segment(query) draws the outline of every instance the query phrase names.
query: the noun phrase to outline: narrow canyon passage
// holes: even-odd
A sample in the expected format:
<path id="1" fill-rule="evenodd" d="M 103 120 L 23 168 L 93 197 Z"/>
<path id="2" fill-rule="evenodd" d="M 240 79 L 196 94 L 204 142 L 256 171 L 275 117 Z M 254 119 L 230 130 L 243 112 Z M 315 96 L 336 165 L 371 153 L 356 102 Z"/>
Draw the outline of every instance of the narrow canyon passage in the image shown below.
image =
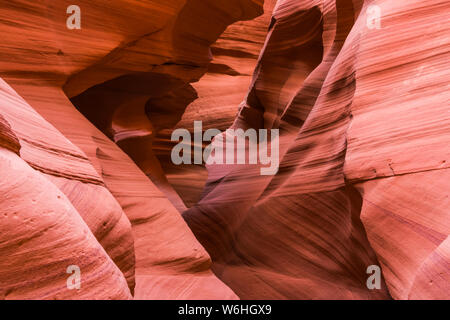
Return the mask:
<path id="1" fill-rule="evenodd" d="M 449 160 L 450 127 L 448 70 L 450 30 L 443 19 L 450 18 L 448 1 L 442 0 L 245 0 L 150 0 L 92 4 L 81 0 L 84 24 L 80 31 L 65 29 L 64 3 L 2 3 L 0 32 L 6 36 L 0 48 L 0 255 L 15 257 L 0 261 L 0 299 L 448 299 L 450 290 L 450 239 Z M 261 164 L 175 164 L 171 156 L 175 144 L 170 137 L 176 129 L 186 129 L 194 137 L 194 122 L 201 122 L 203 133 L 210 129 L 279 130 L 276 174 L 261 175 Z M 66 291 L 66 266 L 78 265 L 87 281 L 81 291 Z M 374 266 L 382 271 L 377 289 L 368 287 L 368 270 Z M 202 151 L 210 143 L 202 141 Z"/>

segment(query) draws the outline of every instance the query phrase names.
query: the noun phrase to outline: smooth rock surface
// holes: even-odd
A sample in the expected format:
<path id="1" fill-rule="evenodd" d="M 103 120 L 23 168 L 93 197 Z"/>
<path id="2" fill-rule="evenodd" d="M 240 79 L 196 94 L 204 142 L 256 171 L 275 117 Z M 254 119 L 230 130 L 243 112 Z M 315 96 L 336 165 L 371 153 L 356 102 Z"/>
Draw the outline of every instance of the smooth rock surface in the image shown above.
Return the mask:
<path id="1" fill-rule="evenodd" d="M 447 0 L 215 0 L 77 1 L 82 13 L 82 30 L 67 29 L 67 4 L 61 1 L 41 2 L 25 0 L 0 3 L 0 246 L 0 280 L 0 299 L 450 299 L 449 203 L 450 159 L 449 27 L 450 6 Z M 173 165 L 169 155 L 175 143 L 169 140 L 174 128 L 193 130 L 193 122 L 201 120 L 205 129 L 280 129 L 280 168 L 274 176 L 260 176 L 261 165 Z M 371 291 L 366 284 L 368 266 L 381 266 L 381 289 Z M 81 290 L 68 290 L 66 283 L 70 264 L 81 267 Z"/>
<path id="2" fill-rule="evenodd" d="M 449 234 L 448 166 L 449 124 L 448 56 L 449 29 L 444 25 L 449 7 L 447 1 L 281 1 L 275 7 L 269 33 L 258 63 L 251 87 L 232 128 L 279 128 L 281 161 L 278 173 L 272 177 L 258 176 L 259 166 L 210 166 L 208 182 L 199 203 L 184 213 L 185 219 L 213 258 L 213 270 L 242 298 L 368 299 L 448 298 L 448 259 L 445 242 Z M 368 265 L 381 265 L 386 286 L 381 290 L 368 290 L 365 282 Z M 381 10 L 381 29 L 369 28 L 369 5 L 378 5 Z M 425 44 L 418 44 L 418 33 Z"/>

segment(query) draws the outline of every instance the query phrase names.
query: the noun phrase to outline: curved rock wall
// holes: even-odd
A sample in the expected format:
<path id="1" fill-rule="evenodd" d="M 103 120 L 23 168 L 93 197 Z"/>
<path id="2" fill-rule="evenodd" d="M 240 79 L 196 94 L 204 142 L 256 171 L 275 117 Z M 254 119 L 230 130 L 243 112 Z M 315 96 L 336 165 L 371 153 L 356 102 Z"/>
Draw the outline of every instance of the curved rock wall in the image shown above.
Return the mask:
<path id="1" fill-rule="evenodd" d="M 242 298 L 368 299 L 449 298 L 448 256 L 445 244 L 449 233 L 448 165 L 449 99 L 445 62 L 448 58 L 448 30 L 441 22 L 449 4 L 444 1 L 282 1 L 278 2 L 272 18 L 271 27 L 257 66 L 252 85 L 232 128 L 280 128 L 280 161 L 279 173 L 272 177 L 259 177 L 259 167 L 245 166 L 227 167 L 210 165 L 208 182 L 202 198 L 197 205 L 183 214 L 188 224 L 213 258 L 214 272 Z M 368 290 L 366 268 L 371 265 L 381 265 L 386 286 L 379 290 Z M 368 28 L 369 5 L 381 8 L 381 29 Z M 418 47 L 417 34 L 423 34 L 425 45 Z"/>
<path id="2" fill-rule="evenodd" d="M 155 53 L 156 58 L 140 54 L 136 59 L 141 65 L 131 69 L 128 54 L 149 49 L 146 45 L 153 45 L 170 54 L 177 51 L 171 48 L 173 28 L 184 25 L 178 20 L 186 8 L 195 9 L 185 1 L 158 2 L 102 1 L 94 5 L 89 1 L 80 1 L 84 24 L 81 30 L 66 29 L 66 4 L 54 2 L 50 4 L 23 0 L 21 3 L 5 2 L 1 4 L 1 33 L 5 35 L 2 45 L 0 63 L 2 80 L 0 113 L 12 129 L 2 120 L 1 145 L 17 153 L 18 149 L 12 134 L 16 135 L 21 146 L 20 158 L 12 153 L 5 154 L 5 166 L 2 172 L 2 214 L 12 217 L 16 213 L 39 223 L 30 226 L 35 232 L 14 227 L 6 220 L 2 220 L 1 229 L 14 231 L 14 236 L 2 232 L 10 241 L 1 241 L 2 257 L 18 252 L 17 259 L 5 260 L 1 268 L 0 281 L 4 298 L 77 298 L 122 299 L 134 297 L 140 299 L 236 299 L 235 294 L 215 277 L 210 270 L 210 258 L 189 229 L 174 206 L 166 197 L 122 150 L 83 116 L 68 99 L 99 83 L 139 71 L 148 72 L 161 65 L 160 69 L 168 69 L 167 75 L 177 69 L 190 70 L 181 78 L 185 81 L 202 73 L 202 67 L 178 66 L 180 54 L 171 62 Z M 9 173 L 9 166 L 16 163 L 24 173 L 35 177 L 13 192 L 12 203 L 4 196 L 13 185 L 14 171 Z M 228 23 L 257 14 L 261 3 L 250 1 L 232 3 L 240 9 L 238 15 L 232 10 Z M 92 282 L 82 282 L 81 291 L 66 288 L 66 268 L 70 265 L 79 265 L 83 278 Z M 35 251 L 25 248 L 21 256 L 20 242 L 31 244 L 45 243 L 44 247 L 37 246 Z M 40 219 L 41 211 L 55 211 L 55 221 Z M 206 43 L 201 50 L 194 50 L 194 56 L 204 60 L 208 52 Z M 214 39 L 227 25 L 217 27 L 205 40 Z M 213 13 L 230 15 L 217 9 L 228 5 L 225 1 L 212 8 Z M 46 195 L 30 204 L 32 191 Z M 125 66 L 110 65 L 110 56 L 117 61 L 127 61 Z M 70 226 L 77 229 L 72 236 L 64 221 L 71 221 Z M 34 234 L 33 241 L 21 240 L 27 233 Z M 153 33 L 162 40 L 158 44 L 150 38 Z M 107 109 L 103 111 L 104 119 L 111 119 Z M 67 232 L 64 246 L 59 238 Z M 61 206 L 52 196 L 63 198 Z M 30 264 L 20 263 L 25 258 L 30 260 Z M 186 12 L 183 19 L 193 18 Z M 64 247 L 70 247 L 77 242 L 73 251 Z M 36 206 L 37 210 L 30 210 L 28 206 Z M 52 235 L 44 231 L 51 227 Z"/>
<path id="3" fill-rule="evenodd" d="M 0 299 L 449 299 L 449 146 L 450 140 L 449 79 L 449 5 L 447 0 L 215 0 L 77 1 L 82 13 L 82 30 L 66 29 L 67 5 L 60 1 L 20 1 L 2 1 L 0 12 L 0 246 L 0 276 Z M 172 165 L 170 133 L 178 127 L 192 131 L 195 120 L 202 120 L 204 129 L 280 129 L 280 167 L 274 176 L 260 176 L 260 165 Z M 371 290 L 366 285 L 368 266 L 379 265 L 382 271 L 381 289 Z M 81 290 L 68 289 L 69 266 L 78 266 L 81 272 Z"/>

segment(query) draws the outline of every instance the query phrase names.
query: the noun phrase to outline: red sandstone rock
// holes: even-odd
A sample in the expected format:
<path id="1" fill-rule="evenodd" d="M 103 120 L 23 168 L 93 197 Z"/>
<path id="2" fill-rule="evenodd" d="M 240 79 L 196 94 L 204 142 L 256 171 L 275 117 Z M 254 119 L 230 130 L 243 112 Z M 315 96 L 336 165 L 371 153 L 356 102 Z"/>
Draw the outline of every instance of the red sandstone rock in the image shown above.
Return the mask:
<path id="1" fill-rule="evenodd" d="M 0 164 L 2 204 L 0 208 L 0 253 L 2 257 L 0 267 L 1 298 L 8 299 L 128 299 L 132 297 L 124 275 L 99 243 L 66 196 L 53 184 L 41 174 L 33 169 L 14 153 L 5 149 L 0 149 Z M 81 269 L 81 290 L 68 290 L 66 283 L 68 276 L 66 269 L 73 264 Z"/>
<path id="2" fill-rule="evenodd" d="M 449 128 L 447 70 L 444 65 L 448 57 L 448 32 L 442 23 L 445 1 L 369 1 L 285 1 L 277 3 L 267 41 L 259 60 L 251 89 L 234 124 L 234 128 L 280 128 L 281 165 L 275 177 L 258 177 L 258 168 L 244 167 L 227 168 L 211 166 L 207 185 L 199 204 L 183 213 L 191 228 L 214 259 L 213 270 L 242 298 L 396 298 L 448 298 L 449 291 L 447 250 L 444 244 L 449 234 L 448 163 Z M 367 265 L 381 265 L 388 290 L 370 291 L 365 284 Z M 367 9 L 369 4 L 381 6 L 382 29 L 367 28 Z M 417 34 L 427 34 L 426 45 L 417 49 Z M 241 286 L 244 280 L 253 286 Z"/>
<path id="3" fill-rule="evenodd" d="M 5 35 L 0 59 L 1 75 L 16 91 L 2 82 L 2 102 L 0 112 L 11 125 L 22 146 L 20 156 L 34 169 L 39 181 L 44 180 L 65 193 L 72 207 L 71 216 L 82 217 L 96 237 L 90 245 L 101 248 L 100 243 L 114 263 L 110 268 L 119 268 L 128 280 L 130 289 L 136 285 L 133 297 L 141 299 L 228 299 L 237 297 L 210 272 L 210 257 L 199 244 L 176 209 L 124 152 L 81 115 L 68 99 L 99 83 L 136 72 L 153 72 L 173 78 L 181 70 L 190 69 L 178 82 L 200 76 L 208 62 L 208 45 L 202 46 L 199 52 L 194 46 L 192 55 L 200 64 L 198 68 L 178 66 L 183 58 L 175 49 L 179 46 L 189 46 L 178 41 L 173 42 L 170 36 L 176 30 L 184 31 L 184 26 L 194 18 L 226 14 L 228 23 L 259 14 L 260 3 L 248 0 L 244 3 L 236 1 L 216 3 L 212 8 L 205 6 L 203 1 L 171 1 L 164 4 L 155 1 L 139 4 L 126 1 L 95 6 L 89 1 L 81 1 L 85 23 L 80 31 L 68 30 L 65 26 L 65 3 L 55 3 L 51 5 L 30 2 L 19 5 L 2 2 L 0 31 Z M 31 291 L 26 294 L 6 295 L 11 298 L 52 298 L 61 295 L 55 290 L 45 295 Z M 1 281 L 13 271 L 20 275 L 19 260 L 14 260 L 14 265 L 3 268 Z M 120 294 L 119 282 L 106 297 L 98 294 L 98 298 L 127 298 L 131 295 Z M 227 24 L 209 30 L 205 38 L 211 44 Z M 127 61 L 124 66 L 110 65 L 108 52 L 118 60 Z M 153 52 L 155 56 L 136 54 L 137 50 L 152 51 L 154 44 L 161 49 Z M 12 278 L 9 287 L 20 288 L 20 278 Z M 223 10 L 228 4 L 241 8 L 238 15 L 230 5 L 227 13 Z M 121 125 L 134 122 L 121 118 L 113 124 Z M 63 269 L 58 283 L 63 285 L 67 275 Z M 5 131 L 1 138 L 9 144 L 10 134 Z M 48 264 L 53 260 L 49 257 L 35 263 Z M 95 298 L 95 294 L 86 292 L 81 298 Z M 62 298 L 75 297 L 73 292 L 61 294 Z M 104 109 L 104 117 L 109 120 L 113 114 Z M 33 184 L 29 184 L 22 192 L 24 197 Z M 4 211 L 14 210 L 4 201 Z M 174 56 L 161 58 L 161 51 Z M 133 59 L 141 65 L 130 68 Z M 123 13 L 122 7 L 128 7 L 132 12 Z M 36 230 L 45 229 L 45 224 L 40 224 Z M 75 258 L 83 258 L 75 251 Z M 40 281 L 38 272 L 34 281 Z M 175 33 L 178 38 L 187 36 Z M 39 30 L 33 26 L 45 26 Z M 145 102 L 140 106 L 144 112 Z M 21 20 L 10 21 L 20 16 Z M 51 202 L 42 205 L 52 206 Z"/>
<path id="4" fill-rule="evenodd" d="M 0 255 L 10 257 L 0 261 L 0 298 L 13 299 L 265 299 L 448 299 L 450 290 L 449 245 L 449 156 L 450 130 L 448 77 L 449 1 L 277 0 L 230 0 L 115 1 L 96 4 L 82 0 L 82 30 L 66 29 L 66 3 L 5 2 L 0 5 L 0 78 Z M 276 176 L 260 176 L 258 165 L 221 166 L 174 166 L 170 161 L 170 134 L 174 128 L 192 128 L 193 120 L 202 120 L 205 128 L 280 128 L 280 167 Z M 79 265 L 82 273 L 82 291 L 66 289 L 68 265 Z M 368 290 L 366 268 L 380 264 L 383 274 L 382 289 Z M 378 5 L 381 13 L 380 29 L 367 26 L 369 5 Z"/>
<path id="5" fill-rule="evenodd" d="M 9 123 L 5 120 L 3 116 L 0 115 L 0 147 L 7 149 L 14 152 L 14 153 L 19 154 L 20 148 L 20 143 L 17 137 L 13 131 L 12 130 Z"/>

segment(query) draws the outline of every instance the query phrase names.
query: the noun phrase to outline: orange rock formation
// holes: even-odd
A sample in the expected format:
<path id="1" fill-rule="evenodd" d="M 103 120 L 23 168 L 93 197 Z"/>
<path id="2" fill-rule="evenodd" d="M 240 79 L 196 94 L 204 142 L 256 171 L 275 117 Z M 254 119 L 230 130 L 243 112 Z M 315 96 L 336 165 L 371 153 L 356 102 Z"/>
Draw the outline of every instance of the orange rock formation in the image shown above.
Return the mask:
<path id="1" fill-rule="evenodd" d="M 67 3 L 14 0 L 0 3 L 0 257 L 0 299 L 450 299 L 450 177 L 449 30 L 450 6 L 447 0 L 216 0 L 76 1 L 81 10 L 81 30 L 66 28 Z M 204 128 L 280 129 L 280 168 L 275 176 L 260 176 L 258 165 L 174 165 L 170 160 L 172 130 L 179 128 L 193 129 L 193 122 L 202 120 Z M 381 289 L 371 290 L 366 286 L 367 266 L 380 265 L 382 272 Z M 69 290 L 66 283 L 69 265 L 80 266 L 81 290 Z"/>

